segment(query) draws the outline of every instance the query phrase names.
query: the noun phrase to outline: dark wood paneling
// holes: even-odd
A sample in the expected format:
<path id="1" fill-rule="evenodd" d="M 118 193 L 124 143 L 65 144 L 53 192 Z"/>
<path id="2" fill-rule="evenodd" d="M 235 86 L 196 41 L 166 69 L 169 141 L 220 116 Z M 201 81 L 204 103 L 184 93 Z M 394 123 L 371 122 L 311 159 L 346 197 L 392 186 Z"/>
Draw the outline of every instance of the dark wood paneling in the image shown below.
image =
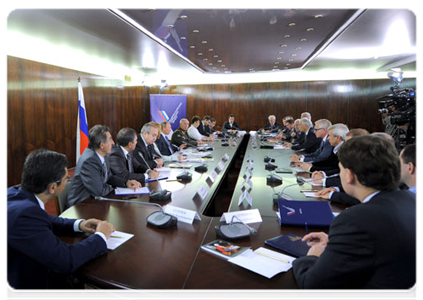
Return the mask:
<path id="1" fill-rule="evenodd" d="M 110 127 L 113 139 L 121 127 L 132 127 L 138 132 L 144 123 L 150 121 L 150 110 L 149 95 L 160 93 L 158 87 L 126 87 L 123 81 L 107 79 L 97 75 L 80 72 L 8 56 L 7 145 L 8 165 L 8 186 L 19 183 L 24 160 L 27 154 L 34 149 L 43 147 L 66 154 L 69 161 L 69 167 L 75 166 L 76 149 L 76 124 L 78 102 L 77 89 L 77 78 L 80 77 L 83 88 L 89 128 L 96 124 L 104 124 Z M 304 82 L 283 82 L 232 84 L 215 84 L 169 86 L 163 93 L 170 94 L 187 94 L 187 117 L 210 115 L 217 120 L 217 125 L 221 126 L 227 120 L 229 113 L 234 113 L 237 121 L 244 130 L 255 130 L 263 126 L 269 114 L 275 114 L 280 123 L 286 114 L 298 118 L 302 112 L 309 111 L 314 119 L 326 118 L 335 123 L 345 123 L 351 128 L 363 127 L 372 132 L 383 130 L 381 118 L 377 113 L 378 105 L 377 97 L 391 93 L 392 81 L 388 79 L 366 80 L 351 80 Z M 400 88 L 415 87 L 416 79 L 405 79 Z"/>

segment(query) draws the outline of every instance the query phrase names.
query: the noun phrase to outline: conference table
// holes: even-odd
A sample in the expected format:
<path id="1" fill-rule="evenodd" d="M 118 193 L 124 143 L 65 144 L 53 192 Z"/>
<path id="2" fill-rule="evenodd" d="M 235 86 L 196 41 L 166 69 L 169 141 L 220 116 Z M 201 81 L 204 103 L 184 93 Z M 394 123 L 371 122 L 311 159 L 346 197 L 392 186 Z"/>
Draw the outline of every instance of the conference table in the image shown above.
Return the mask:
<path id="1" fill-rule="evenodd" d="M 306 228 L 281 226 L 276 213 L 277 208 L 273 204 L 272 195 L 295 180 L 294 174 L 283 174 L 283 184 L 276 187 L 266 185 L 266 177 L 270 172 L 265 170 L 263 158 L 269 154 L 269 149 L 259 149 L 255 143 L 256 136 L 247 134 L 242 137 L 228 139 L 225 145 L 220 139 L 211 143 L 213 160 L 207 162 L 208 170 L 201 174 L 193 169 L 202 163 L 191 162 L 192 166 L 189 170 L 171 169 L 168 179 L 144 184 L 152 191 L 165 189 L 172 192 L 171 200 L 164 202 L 152 201 L 148 194 L 138 195 L 133 199 L 122 201 L 106 201 L 89 198 L 62 212 L 61 217 L 106 220 L 114 225 L 118 231 L 133 234 L 133 237 L 114 250 L 109 250 L 107 254 L 94 259 L 79 269 L 76 275 L 88 286 L 105 289 L 109 288 L 117 289 L 298 289 L 292 270 L 280 273 L 270 279 L 235 265 L 201 250 L 201 246 L 218 238 L 215 231 L 215 225 L 224 224 L 220 216 L 207 216 L 208 208 L 221 200 L 218 195 L 222 184 L 231 172 L 239 172 L 238 179 L 227 211 L 232 212 L 258 208 L 263 222 L 248 224 L 256 229 L 257 233 L 247 238 L 233 240 L 237 245 L 250 247 L 254 249 L 261 247 L 270 248 L 264 245 L 264 240 L 288 233 L 293 233 L 301 236 L 306 233 Z M 139 204 L 140 202 L 157 203 L 163 207 L 170 206 L 196 212 L 199 218 L 189 222 L 178 221 L 176 226 L 165 229 L 161 229 L 147 223 L 146 218 L 160 207 Z M 252 207 L 245 201 L 238 206 L 239 196 L 245 186 L 244 170 L 252 159 L 254 163 L 251 179 L 253 187 L 248 187 L 253 199 Z M 285 149 L 271 151 L 275 158 L 275 164 L 282 166 L 289 165 L 289 156 L 293 151 Z M 64 242 L 71 244 L 85 239 L 86 234 L 80 233 L 70 237 L 61 237 Z M 177 175 L 186 171 L 192 174 L 191 182 L 173 181 Z M 306 200 L 300 191 L 301 186 L 291 186 L 289 190 L 294 198 Z M 123 196 L 116 196 L 113 192 L 106 198 L 122 200 Z M 243 160 L 239 170 L 234 166 L 237 160 Z M 342 211 L 343 207 L 332 206 L 333 211 Z"/>

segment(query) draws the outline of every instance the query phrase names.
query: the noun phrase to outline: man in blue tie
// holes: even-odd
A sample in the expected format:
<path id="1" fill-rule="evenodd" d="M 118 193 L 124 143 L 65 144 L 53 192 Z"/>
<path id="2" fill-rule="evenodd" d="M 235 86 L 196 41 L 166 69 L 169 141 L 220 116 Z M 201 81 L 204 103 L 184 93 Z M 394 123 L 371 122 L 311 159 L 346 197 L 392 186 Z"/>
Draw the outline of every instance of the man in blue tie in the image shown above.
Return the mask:
<path id="1" fill-rule="evenodd" d="M 411 192 L 416 193 L 416 144 L 411 144 L 404 147 L 400 153 L 401 171 L 401 183 L 406 184 Z"/>
<path id="2" fill-rule="evenodd" d="M 160 124 L 161 126 L 161 133 L 159 137 L 157 138 L 155 142 L 161 154 L 166 156 L 170 156 L 175 153 L 178 149 L 176 146 L 171 143 L 167 136 L 171 131 L 171 124 L 165 121 Z M 179 149 L 183 149 L 188 145 L 186 144 L 180 144 Z"/>

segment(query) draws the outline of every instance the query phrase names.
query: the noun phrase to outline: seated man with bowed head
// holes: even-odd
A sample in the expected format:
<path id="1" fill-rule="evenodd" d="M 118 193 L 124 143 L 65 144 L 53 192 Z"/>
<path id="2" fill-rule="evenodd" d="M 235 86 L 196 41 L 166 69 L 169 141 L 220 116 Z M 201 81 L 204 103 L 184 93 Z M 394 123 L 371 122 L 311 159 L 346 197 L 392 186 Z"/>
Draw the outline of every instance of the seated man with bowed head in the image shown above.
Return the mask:
<path id="1" fill-rule="evenodd" d="M 65 187 L 68 176 L 67 168 L 68 162 L 66 156 L 52 151 L 42 149 L 33 151 L 26 158 L 23 169 L 21 187 L 12 187 L 8 189 L 7 216 L 8 263 L 7 267 L 8 281 L 12 288 L 21 289 L 70 288 L 65 284 L 66 278 L 61 274 L 71 274 L 88 261 L 100 255 L 107 253 L 106 241 L 115 229 L 109 222 L 93 219 L 83 220 L 67 219 L 49 215 L 45 212 L 44 207 L 47 202 L 58 197 Z M 68 245 L 61 241 L 57 236 L 70 234 L 74 232 L 96 233 L 76 244 Z M 59 282 L 58 278 L 62 278 L 64 282 Z"/>
<path id="2" fill-rule="evenodd" d="M 110 169 L 109 155 L 111 152 L 111 148 L 114 144 L 109 128 L 104 125 L 94 125 L 89 131 L 89 144 L 79 159 L 75 169 L 75 172 L 71 182 L 67 199 L 66 207 L 70 207 L 90 197 L 105 196 L 112 192 L 115 187 L 127 187 L 133 189 L 141 187 L 141 183 L 135 180 L 127 179 L 113 174 Z"/>
<path id="3" fill-rule="evenodd" d="M 271 114 L 268 118 L 268 122 L 265 125 L 265 126 L 259 129 L 258 132 L 263 134 L 267 134 L 274 133 L 278 132 L 281 128 L 282 127 L 280 123 L 276 122 L 276 116 L 272 115 Z"/>
<path id="4" fill-rule="evenodd" d="M 225 122 L 222 127 L 222 132 L 224 133 L 235 134 L 242 129 L 240 127 L 235 121 L 235 117 L 232 113 L 231 115 L 230 113 L 228 121 Z"/>
<path id="5" fill-rule="evenodd" d="M 122 128 L 117 135 L 117 145 L 112 146 L 110 157 L 110 168 L 112 173 L 125 179 L 126 180 L 132 179 L 144 184 L 146 179 L 157 178 L 159 174 L 156 170 L 152 170 L 143 164 L 140 164 L 133 156 L 133 152 L 136 147 L 138 138 L 135 130 L 131 128 Z"/>
<path id="6" fill-rule="evenodd" d="M 329 235 L 322 232 L 311 232 L 303 237 L 303 241 L 307 241 L 310 248 L 306 256 L 296 259 L 293 263 L 293 270 L 294 276 L 300 288 L 317 289 L 333 289 L 337 288 L 350 289 L 410 289 L 416 284 L 416 197 L 411 191 L 398 190 L 401 168 L 398 153 L 394 145 L 385 139 L 370 135 L 366 135 L 353 138 L 343 144 L 338 153 L 341 183 L 346 193 L 356 198 L 362 203 L 349 208 L 340 213 L 333 221 L 329 229 Z"/>
<path id="7" fill-rule="evenodd" d="M 154 142 L 156 141 L 159 131 L 159 126 L 150 122 L 143 125 L 141 132 L 138 136 L 137 144 L 135 149 L 133 153 L 134 158 L 138 161 L 138 163 L 145 166 L 147 170 L 151 170 L 163 167 L 163 160 L 161 156 L 155 151 L 154 146 Z"/>

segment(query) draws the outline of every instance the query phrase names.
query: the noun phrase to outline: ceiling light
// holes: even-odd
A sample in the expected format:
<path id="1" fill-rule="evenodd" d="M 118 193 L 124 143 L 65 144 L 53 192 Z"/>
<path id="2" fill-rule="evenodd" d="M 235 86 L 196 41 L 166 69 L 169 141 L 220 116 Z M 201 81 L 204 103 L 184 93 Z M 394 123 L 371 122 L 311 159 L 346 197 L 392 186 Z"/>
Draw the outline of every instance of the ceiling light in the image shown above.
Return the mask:
<path id="1" fill-rule="evenodd" d="M 289 23 L 288 26 L 291 27 L 296 26 L 296 23 Z"/>
<path id="2" fill-rule="evenodd" d="M 280 51 L 279 54 L 284 54 L 284 52 L 282 51 Z"/>
<path id="3" fill-rule="evenodd" d="M 323 15 L 319 14 L 314 16 L 316 17 L 314 18 L 323 18 Z"/>
<path id="4" fill-rule="evenodd" d="M 208 61 L 208 59 L 206 58 L 204 58 L 203 61 Z"/>
<path id="5" fill-rule="evenodd" d="M 180 39 L 182 40 L 186 40 L 186 37 L 185 36 L 181 36 Z"/>
<path id="6" fill-rule="evenodd" d="M 277 20 L 276 16 L 272 16 L 269 22 L 271 25 L 274 25 L 276 22 L 277 24 Z"/>
<path id="7" fill-rule="evenodd" d="M 199 56 L 202 56 L 204 54 L 202 53 L 198 53 Z"/>
<path id="8" fill-rule="evenodd" d="M 290 35 L 284 35 L 284 38 L 290 38 Z"/>
<path id="9" fill-rule="evenodd" d="M 301 50 L 301 47 L 297 47 L 297 48 L 294 49 L 296 50 Z"/>
<path id="10" fill-rule="evenodd" d="M 289 59 L 290 63 L 291 62 L 295 61 L 293 59 Z"/>
<path id="11" fill-rule="evenodd" d="M 182 15 L 178 18 L 182 19 L 186 19 L 188 17 L 186 15 Z"/>
<path id="12" fill-rule="evenodd" d="M 301 41 L 299 42 L 306 42 L 308 40 L 304 38 L 299 40 Z"/>
<path id="13" fill-rule="evenodd" d="M 208 42 L 206 41 L 202 41 L 203 44 L 206 44 Z"/>
<path id="14" fill-rule="evenodd" d="M 283 59 L 281 57 L 277 57 L 278 61 L 279 60 Z"/>
<path id="15" fill-rule="evenodd" d="M 307 31 L 308 32 L 314 31 L 314 28 L 308 28 L 306 29 Z"/>
<path id="16" fill-rule="evenodd" d="M 214 49 L 210 48 L 209 50 L 210 52 L 214 51 Z"/>
<path id="17" fill-rule="evenodd" d="M 193 45 L 189 47 L 192 49 L 195 49 L 195 46 Z"/>
<path id="18" fill-rule="evenodd" d="M 196 29 L 191 32 L 195 33 L 199 33 L 199 30 L 196 30 Z"/>
<path id="19" fill-rule="evenodd" d="M 223 61 L 221 60 L 216 61 L 219 63 L 220 63 Z"/>
<path id="20" fill-rule="evenodd" d="M 298 56 L 295 54 L 290 55 L 293 57 L 294 57 Z"/>
<path id="21" fill-rule="evenodd" d="M 279 46 L 283 48 L 286 47 L 288 46 L 286 44 L 283 44 Z"/>
<path id="22" fill-rule="evenodd" d="M 218 58 L 218 55 L 215 55 L 212 57 L 217 58 Z"/>

